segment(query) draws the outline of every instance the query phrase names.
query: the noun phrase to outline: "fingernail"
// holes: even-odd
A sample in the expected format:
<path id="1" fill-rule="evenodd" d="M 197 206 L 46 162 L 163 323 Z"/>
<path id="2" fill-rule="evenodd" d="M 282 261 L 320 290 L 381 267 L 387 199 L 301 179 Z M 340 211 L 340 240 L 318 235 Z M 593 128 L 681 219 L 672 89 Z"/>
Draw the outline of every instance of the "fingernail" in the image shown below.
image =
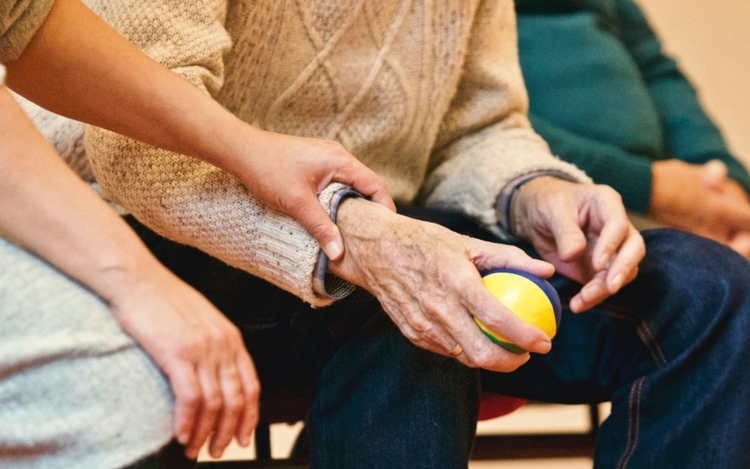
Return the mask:
<path id="1" fill-rule="evenodd" d="M 337 241 L 331 241 L 322 248 L 330 260 L 337 260 L 343 253 L 343 246 Z"/>
<path id="2" fill-rule="evenodd" d="M 250 442 L 250 437 L 246 435 L 242 435 L 239 439 L 239 442 L 240 446 L 245 447 L 249 446 Z"/>
<path id="3" fill-rule="evenodd" d="M 622 285 L 622 282 L 623 278 L 622 274 L 617 274 L 612 281 L 612 287 L 614 291 L 619 291 Z"/>
<path id="4" fill-rule="evenodd" d="M 584 301 L 588 302 L 593 300 L 601 295 L 602 291 L 599 285 L 591 285 L 581 291 L 581 296 Z"/>
<path id="5" fill-rule="evenodd" d="M 545 353 L 549 352 L 550 349 L 551 351 L 551 341 L 547 338 L 548 339 L 543 339 L 538 341 L 534 350 L 538 353 Z"/>
<path id="6" fill-rule="evenodd" d="M 603 270 L 607 265 L 609 259 L 609 255 L 607 253 L 600 255 L 598 267 L 599 270 Z"/>

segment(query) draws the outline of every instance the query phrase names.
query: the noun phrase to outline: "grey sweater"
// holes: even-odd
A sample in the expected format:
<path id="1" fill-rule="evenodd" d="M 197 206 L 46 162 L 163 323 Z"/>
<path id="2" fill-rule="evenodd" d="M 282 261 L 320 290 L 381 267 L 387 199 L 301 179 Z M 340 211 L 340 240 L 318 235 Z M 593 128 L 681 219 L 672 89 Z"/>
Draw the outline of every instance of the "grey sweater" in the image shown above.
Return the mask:
<path id="1" fill-rule="evenodd" d="M 96 296 L 44 262 L 0 237 L 0 409 L 0 467 L 22 469 L 113 469 L 129 465 L 161 448 L 172 438 L 173 397 L 166 379 L 143 351 L 118 326 L 106 305 Z M 50 11 L 52 0 L 0 1 L 0 62 L 12 60 L 19 56 Z M 0 64 L 0 88 L 6 71 Z"/>

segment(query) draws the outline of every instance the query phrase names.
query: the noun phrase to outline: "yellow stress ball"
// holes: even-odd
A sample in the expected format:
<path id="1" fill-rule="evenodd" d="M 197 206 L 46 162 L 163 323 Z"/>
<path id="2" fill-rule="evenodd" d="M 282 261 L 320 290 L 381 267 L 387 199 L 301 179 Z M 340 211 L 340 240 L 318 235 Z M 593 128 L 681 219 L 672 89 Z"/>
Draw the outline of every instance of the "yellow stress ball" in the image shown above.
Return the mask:
<path id="1" fill-rule="evenodd" d="M 551 340 L 555 336 L 561 320 L 561 303 L 557 293 L 550 283 L 541 278 L 523 271 L 512 269 L 493 269 L 482 274 L 484 284 L 493 295 L 507 308 L 526 322 L 539 328 L 547 334 Z M 474 317 L 475 321 L 484 334 L 497 344 L 511 352 L 521 354 L 527 352 L 499 334 L 487 328 L 478 318 Z"/>

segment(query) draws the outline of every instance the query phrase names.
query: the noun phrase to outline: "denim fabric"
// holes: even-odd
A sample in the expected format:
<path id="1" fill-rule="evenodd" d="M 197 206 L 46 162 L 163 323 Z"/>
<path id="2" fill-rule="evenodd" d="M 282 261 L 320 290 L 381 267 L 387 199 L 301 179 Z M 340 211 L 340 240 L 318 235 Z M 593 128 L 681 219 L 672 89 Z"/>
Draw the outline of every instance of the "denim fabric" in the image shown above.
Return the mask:
<path id="1" fill-rule="evenodd" d="M 732 251 L 706 239 L 670 230 L 645 232 L 648 254 L 641 265 L 639 278 L 601 306 L 576 316 L 566 309 L 550 354 L 536 356 L 513 374 L 481 372 L 481 387 L 487 390 L 544 401 L 566 403 L 613 401 L 612 413 L 600 430 L 595 457 L 595 468 L 750 468 L 750 401 L 748 397 L 750 354 L 750 263 Z M 312 468 L 465 468 L 476 423 L 480 374 L 451 359 L 430 353 L 409 344 L 371 296 L 360 290 L 327 308 L 314 310 L 289 294 L 187 247 L 168 242 L 129 220 L 160 259 L 206 295 L 242 329 L 259 373 L 265 395 L 280 387 L 309 390 L 316 398 L 307 420 L 311 443 Z M 401 207 L 401 213 L 439 223 L 470 236 L 492 240 L 492 235 L 458 215 L 430 210 Z M 557 275 L 552 280 L 565 305 L 580 286 Z"/>
<path id="2" fill-rule="evenodd" d="M 750 468 L 750 397 L 750 375 L 747 370 L 750 363 L 750 263 L 729 249 L 706 239 L 673 230 L 652 230 L 644 233 L 648 254 L 640 266 L 638 278 L 619 293 L 595 309 L 579 314 L 564 310 L 560 331 L 553 341 L 552 351 L 546 355 L 534 355 L 525 366 L 511 374 L 481 373 L 485 389 L 546 401 L 569 403 L 612 401 L 612 413 L 601 428 L 596 446 L 595 468 Z M 552 280 L 566 305 L 579 286 L 559 276 Z"/>

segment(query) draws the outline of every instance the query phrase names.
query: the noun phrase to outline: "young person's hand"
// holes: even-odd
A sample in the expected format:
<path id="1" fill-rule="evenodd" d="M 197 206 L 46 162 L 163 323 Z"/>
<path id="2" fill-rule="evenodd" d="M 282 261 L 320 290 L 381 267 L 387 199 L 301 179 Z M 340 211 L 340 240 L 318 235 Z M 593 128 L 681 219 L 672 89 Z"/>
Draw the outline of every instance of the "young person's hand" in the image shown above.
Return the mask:
<path id="1" fill-rule="evenodd" d="M 24 114 L 6 89 L 0 86 L 0 192 L 0 231 L 86 287 L 106 302 L 121 326 L 155 362 L 168 377 L 176 398 L 174 429 L 177 440 L 186 445 L 186 454 L 193 458 L 212 432 L 211 455 L 219 456 L 234 435 L 241 444 L 247 444 L 258 419 L 259 386 L 254 367 L 237 329 L 200 294 L 178 279 L 155 259 L 125 222 L 68 168 Z"/>
<path id="2" fill-rule="evenodd" d="M 294 218 L 314 237 L 330 258 L 339 258 L 344 251 L 340 233 L 318 202 L 317 196 L 331 181 L 350 185 L 367 197 L 395 210 L 384 181 L 335 142 L 288 136 L 260 130 L 238 119 L 201 89 L 153 60 L 129 42 L 78 0 L 58 0 L 30 43 L 18 59 L 8 64 L 8 85 L 19 94 L 55 113 L 104 128 L 163 149 L 204 160 L 228 172 L 243 184 L 253 196 L 270 207 Z"/>
<path id="3" fill-rule="evenodd" d="M 333 181 L 349 185 L 369 199 L 395 211 L 395 206 L 387 190 L 385 181 L 353 156 L 339 142 L 292 136 L 252 129 L 248 125 L 247 142 L 248 152 L 253 154 L 239 163 L 240 167 L 232 171 L 255 197 L 272 208 L 289 215 L 302 225 L 318 242 L 329 258 L 334 260 L 340 258 L 344 251 L 344 244 L 340 232 L 318 201 L 317 195 Z"/>
<path id="4" fill-rule="evenodd" d="M 115 318 L 124 330 L 131 335 L 167 376 L 176 399 L 173 427 L 177 441 L 186 446 L 185 453 L 190 458 L 195 459 L 204 443 L 210 438 L 209 451 L 212 457 L 219 458 L 234 436 L 241 446 L 247 446 L 258 420 L 260 387 L 253 363 L 245 347 L 239 330 L 201 295 L 150 258 L 145 258 L 139 273 L 126 270 L 106 271 L 114 288 L 107 291 L 107 301 Z"/>

